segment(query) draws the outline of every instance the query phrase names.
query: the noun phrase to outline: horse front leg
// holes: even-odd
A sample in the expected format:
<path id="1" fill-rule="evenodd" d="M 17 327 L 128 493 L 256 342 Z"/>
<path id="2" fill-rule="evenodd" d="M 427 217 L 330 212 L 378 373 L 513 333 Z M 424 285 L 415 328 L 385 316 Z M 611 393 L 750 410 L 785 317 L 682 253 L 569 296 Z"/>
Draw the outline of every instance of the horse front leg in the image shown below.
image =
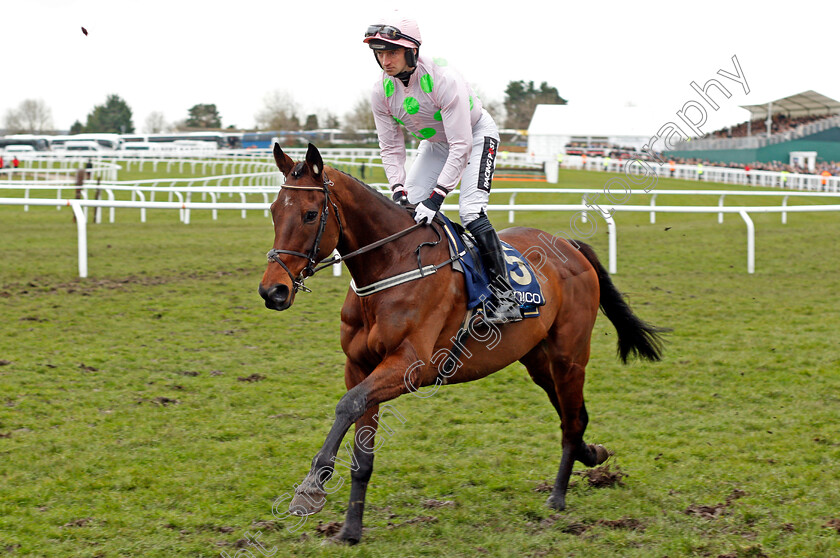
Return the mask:
<path id="1" fill-rule="evenodd" d="M 335 420 L 322 447 L 314 458 L 309 472 L 301 484 L 295 487 L 295 495 L 289 506 L 290 513 L 297 515 L 310 515 L 322 510 L 326 502 L 326 495 L 336 491 L 344 481 L 327 485 L 334 473 L 334 465 L 340 445 L 350 426 L 377 405 L 395 398 L 409 390 L 405 377 L 409 370 L 412 374 L 410 385 L 420 387 L 432 384 L 436 373 L 431 366 L 414 367 L 412 363 L 417 361 L 416 354 L 412 349 L 408 359 L 405 352 L 388 357 L 363 381 L 348 391 L 341 399 L 336 407 Z M 356 460 L 357 452 L 353 451 L 351 469 L 361 465 Z M 375 421 L 375 413 L 371 413 L 371 420 Z"/>
<path id="2" fill-rule="evenodd" d="M 379 409 L 379 405 L 369 408 L 365 413 L 355 424 L 354 447 L 350 466 L 351 488 L 349 501 L 345 520 L 340 532 L 335 536 L 336 540 L 352 544 L 356 544 L 361 540 L 364 511 L 367 487 L 373 470 L 374 453 L 375 447 L 374 438 L 378 424 L 376 419 Z"/>
<path id="3" fill-rule="evenodd" d="M 335 411 L 335 420 L 322 447 L 312 460 L 310 471 L 300 484 L 295 486 L 295 495 L 289 506 L 290 513 L 301 516 L 315 514 L 322 510 L 326 502 L 326 495 L 337 490 L 342 485 L 343 481 L 336 486 L 327 486 L 327 482 L 332 478 L 336 456 L 341 443 L 351 425 L 365 414 L 367 409 L 368 390 L 360 384 L 351 389 L 340 399 Z M 352 464 L 351 469 L 355 467 L 356 456 L 354 451 Z"/>

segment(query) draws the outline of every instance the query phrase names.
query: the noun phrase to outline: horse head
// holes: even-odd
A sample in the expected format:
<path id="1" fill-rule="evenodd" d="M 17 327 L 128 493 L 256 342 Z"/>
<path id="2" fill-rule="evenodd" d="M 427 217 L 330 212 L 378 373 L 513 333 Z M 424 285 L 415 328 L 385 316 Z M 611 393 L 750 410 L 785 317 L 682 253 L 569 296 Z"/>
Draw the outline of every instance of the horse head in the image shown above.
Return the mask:
<path id="1" fill-rule="evenodd" d="M 291 306 L 296 292 L 301 289 L 307 290 L 303 283 L 304 279 L 314 273 L 316 264 L 330 255 L 337 246 L 342 232 L 341 219 L 330 190 L 332 183 L 326 176 L 321 155 L 316 147 L 310 144 L 304 161 L 296 163 L 275 143 L 273 153 L 278 168 L 285 176 L 285 181 L 270 208 L 275 232 L 273 248 L 268 254 L 268 264 L 259 286 L 259 291 L 268 309 L 285 310 Z"/>

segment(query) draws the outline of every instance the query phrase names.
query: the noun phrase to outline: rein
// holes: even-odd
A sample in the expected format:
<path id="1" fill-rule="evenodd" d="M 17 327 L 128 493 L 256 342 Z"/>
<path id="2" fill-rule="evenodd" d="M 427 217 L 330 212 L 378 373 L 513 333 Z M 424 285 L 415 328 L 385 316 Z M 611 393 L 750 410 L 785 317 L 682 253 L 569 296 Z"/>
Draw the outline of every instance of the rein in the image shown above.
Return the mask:
<path id="1" fill-rule="evenodd" d="M 355 256 L 363 254 L 395 240 L 408 234 L 418 228 L 425 225 L 422 223 L 416 223 L 415 225 L 391 235 L 385 238 L 367 245 L 355 251 L 343 256 L 339 255 L 334 256 L 330 261 L 324 262 L 315 269 L 314 273 L 331 265 L 345 261 Z"/>
<path id="2" fill-rule="evenodd" d="M 324 186 L 308 186 L 284 185 L 280 188 L 316 191 L 324 192 L 325 199 L 318 230 L 313 246 L 307 253 L 281 249 L 272 249 L 267 254 L 268 261 L 278 263 L 288 274 L 292 282 L 294 291 L 312 292 L 304 283 L 305 279 L 330 266 L 368 252 L 408 234 L 424 225 L 420 222 L 401 231 L 362 247 L 346 255 L 337 255 L 328 261 L 317 265 L 317 255 L 329 215 L 329 206 L 333 207 L 339 227 L 339 236 L 343 235 L 343 227 L 338 208 L 330 197 L 329 187 L 335 184 L 324 175 Z M 286 264 L 277 256 L 281 254 L 286 254 L 307 259 L 308 263 L 298 276 L 294 277 Z M 424 243 L 417 249 L 419 262 L 419 249 L 424 245 L 437 243 Z"/>

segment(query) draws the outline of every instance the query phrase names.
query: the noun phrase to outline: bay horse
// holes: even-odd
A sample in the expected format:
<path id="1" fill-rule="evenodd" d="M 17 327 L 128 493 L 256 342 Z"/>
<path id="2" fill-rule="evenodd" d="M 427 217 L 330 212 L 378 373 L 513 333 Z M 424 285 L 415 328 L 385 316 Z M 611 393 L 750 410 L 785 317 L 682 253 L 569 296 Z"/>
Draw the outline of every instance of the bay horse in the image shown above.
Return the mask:
<path id="1" fill-rule="evenodd" d="M 340 341 L 346 357 L 344 376 L 347 390 L 336 405 L 334 422 L 305 479 L 297 486 L 288 510 L 291 515 L 310 515 L 323 509 L 327 493 L 335 492 L 339 486 L 328 486 L 341 443 L 350 426 L 355 423 L 354 445 L 351 457 L 351 490 L 346 518 L 336 540 L 355 544 L 361 539 L 365 494 L 372 471 L 380 405 L 407 393 L 426 394 L 443 384 L 475 381 L 520 360 L 536 384 L 543 389 L 562 420 L 562 457 L 548 505 L 557 510 L 565 509 L 567 488 L 575 459 L 590 467 L 603 463 L 611 454 L 604 446 L 585 444 L 583 437 L 588 421 L 583 395 L 585 370 L 590 354 L 590 339 L 599 306 L 618 331 L 618 355 L 625 364 L 630 355 L 657 362 L 662 354 L 662 330 L 642 321 L 632 312 L 590 246 L 561 239 L 532 228 L 517 227 L 504 230 L 499 236 L 521 252 L 538 276 L 545 301 L 538 317 L 501 325 L 470 322 L 466 340 L 456 334 L 463 331 L 467 312 L 463 274 L 448 266 L 451 256 L 438 224 L 416 225 L 410 212 L 352 176 L 324 165 L 319 150 L 310 143 L 304 161 L 296 163 L 275 143 L 273 158 L 286 179 L 271 207 L 275 240 L 258 290 L 269 310 L 288 310 L 307 277 L 334 262 L 327 257 L 337 250 L 353 279 L 341 311 Z M 453 342 L 462 344 L 457 356 L 452 354 Z M 399 277 L 415 279 L 391 286 Z M 418 277 L 418 268 L 427 270 Z"/>

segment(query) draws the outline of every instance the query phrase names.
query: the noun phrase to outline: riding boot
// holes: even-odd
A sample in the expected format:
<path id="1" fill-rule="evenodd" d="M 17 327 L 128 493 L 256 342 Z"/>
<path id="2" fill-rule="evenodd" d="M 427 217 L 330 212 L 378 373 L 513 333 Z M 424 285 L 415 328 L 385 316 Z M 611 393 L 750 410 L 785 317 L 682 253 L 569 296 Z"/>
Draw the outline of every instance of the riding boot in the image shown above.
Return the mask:
<path id="1" fill-rule="evenodd" d="M 508 279 L 502 246 L 498 236 L 486 216 L 482 214 L 480 218 L 468 224 L 467 228 L 472 234 L 477 243 L 482 263 L 490 278 L 490 289 L 493 293 L 495 301 L 487 306 L 488 313 L 486 318 L 489 323 L 504 323 L 522 321 L 520 308 Z"/>

